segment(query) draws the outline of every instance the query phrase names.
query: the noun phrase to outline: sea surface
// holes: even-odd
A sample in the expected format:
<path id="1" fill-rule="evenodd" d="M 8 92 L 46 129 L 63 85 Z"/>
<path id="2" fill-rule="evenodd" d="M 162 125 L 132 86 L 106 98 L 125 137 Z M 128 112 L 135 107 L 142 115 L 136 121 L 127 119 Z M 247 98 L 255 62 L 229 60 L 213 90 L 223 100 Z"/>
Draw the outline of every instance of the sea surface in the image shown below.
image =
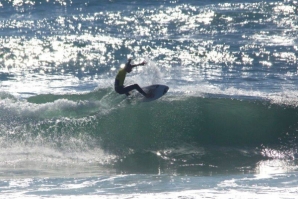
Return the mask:
<path id="1" fill-rule="evenodd" d="M 250 199 L 254 198 L 287 199 L 298 198 L 298 1 L 283 0 L 213 0 L 29 0 L 0 0 L 0 198 L 6 199 L 25 198 L 76 198 L 138 198 L 191 199 L 195 198 Z M 138 67 L 126 76 L 125 85 L 136 83 L 143 87 L 153 84 L 169 85 L 169 92 L 160 99 L 150 102 L 141 102 L 135 93 L 129 97 L 115 93 L 113 86 L 116 73 L 131 56 L 135 64 L 146 60 L 147 65 Z"/>

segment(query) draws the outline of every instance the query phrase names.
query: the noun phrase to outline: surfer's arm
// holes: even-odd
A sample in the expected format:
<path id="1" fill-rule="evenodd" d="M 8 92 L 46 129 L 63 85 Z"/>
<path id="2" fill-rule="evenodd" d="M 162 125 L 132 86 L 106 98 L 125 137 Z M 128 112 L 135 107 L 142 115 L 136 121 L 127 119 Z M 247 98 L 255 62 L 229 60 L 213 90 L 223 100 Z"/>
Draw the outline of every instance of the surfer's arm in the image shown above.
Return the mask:
<path id="1" fill-rule="evenodd" d="M 131 64 L 129 63 L 133 60 L 130 58 L 129 57 L 127 64 L 131 66 L 131 67 L 135 67 L 139 66 L 144 65 L 147 63 L 144 61 L 138 64 Z"/>
<path id="2" fill-rule="evenodd" d="M 140 65 L 145 65 L 146 63 L 144 60 L 142 63 L 131 65 L 133 67 L 142 66 Z"/>

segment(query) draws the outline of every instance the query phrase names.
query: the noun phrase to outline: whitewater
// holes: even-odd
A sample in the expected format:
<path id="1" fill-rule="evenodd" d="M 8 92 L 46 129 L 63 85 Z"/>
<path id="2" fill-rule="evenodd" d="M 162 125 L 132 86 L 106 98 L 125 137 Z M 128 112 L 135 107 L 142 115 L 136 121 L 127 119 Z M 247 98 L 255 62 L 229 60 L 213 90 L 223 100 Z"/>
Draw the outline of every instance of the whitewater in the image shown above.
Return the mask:
<path id="1" fill-rule="evenodd" d="M 159 0 L 148 1 L 122 0 L 83 1 L 77 0 L 1 0 L 0 5 L 0 189 L 0 198 L 201 198 L 296 198 L 298 191 L 297 173 L 298 87 L 297 63 L 298 55 L 297 33 L 298 21 L 298 1 L 271 1 L 237 0 L 233 1 Z M 126 76 L 125 85 L 137 83 L 142 87 L 154 84 L 169 85 L 169 91 L 165 96 L 152 102 L 141 102 L 135 98 L 117 94 L 114 90 L 114 80 L 118 70 L 123 66 L 130 56 L 135 64 L 146 60 L 147 65 L 136 68 Z"/>

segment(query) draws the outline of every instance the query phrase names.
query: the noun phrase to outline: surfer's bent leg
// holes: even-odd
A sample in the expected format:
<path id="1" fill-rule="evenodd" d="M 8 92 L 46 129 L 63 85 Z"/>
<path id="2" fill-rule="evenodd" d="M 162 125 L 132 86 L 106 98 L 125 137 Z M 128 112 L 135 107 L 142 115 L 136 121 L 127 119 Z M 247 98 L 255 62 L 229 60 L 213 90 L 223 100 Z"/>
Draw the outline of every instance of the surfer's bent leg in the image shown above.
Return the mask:
<path id="1" fill-rule="evenodd" d="M 138 84 L 134 84 L 136 90 L 139 90 L 137 91 L 146 97 L 147 95 L 143 90 Z"/>
<path id="2" fill-rule="evenodd" d="M 120 94 L 126 94 L 128 96 L 130 91 L 134 90 L 135 89 L 143 95 L 146 96 L 148 95 L 140 88 L 138 84 L 134 84 L 126 87 L 119 87 L 115 88 L 116 92 Z"/>

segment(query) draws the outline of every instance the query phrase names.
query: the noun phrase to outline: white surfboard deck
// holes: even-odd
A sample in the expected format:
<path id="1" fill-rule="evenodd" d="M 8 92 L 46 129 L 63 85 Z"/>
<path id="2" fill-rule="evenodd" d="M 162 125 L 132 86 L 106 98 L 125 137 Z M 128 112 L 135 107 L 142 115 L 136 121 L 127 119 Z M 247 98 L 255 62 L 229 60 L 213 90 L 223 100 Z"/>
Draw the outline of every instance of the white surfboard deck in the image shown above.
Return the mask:
<path id="1" fill-rule="evenodd" d="M 153 96 L 149 98 L 143 97 L 140 101 L 147 102 L 153 101 L 160 98 L 161 97 L 166 94 L 169 89 L 169 87 L 165 85 L 154 84 L 156 85 L 152 85 L 141 88 L 147 93 L 149 93 Z"/>

